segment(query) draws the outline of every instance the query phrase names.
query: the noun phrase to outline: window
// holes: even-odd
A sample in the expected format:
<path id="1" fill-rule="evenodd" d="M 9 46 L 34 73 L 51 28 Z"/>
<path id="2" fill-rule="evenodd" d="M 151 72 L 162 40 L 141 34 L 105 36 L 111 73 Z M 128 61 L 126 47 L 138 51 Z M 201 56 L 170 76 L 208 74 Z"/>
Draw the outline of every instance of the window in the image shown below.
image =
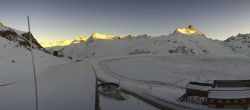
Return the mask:
<path id="1" fill-rule="evenodd" d="M 243 99 L 242 102 L 245 102 L 245 99 Z"/>
<path id="2" fill-rule="evenodd" d="M 218 103 L 221 103 L 223 101 L 219 100 L 218 99 Z"/>
<path id="3" fill-rule="evenodd" d="M 230 100 L 226 100 L 226 103 L 230 103 Z"/>
<path id="4" fill-rule="evenodd" d="M 212 99 L 210 99 L 210 102 L 214 102 L 214 100 Z"/>
<path id="5" fill-rule="evenodd" d="M 238 103 L 238 100 L 234 100 L 234 103 Z"/>

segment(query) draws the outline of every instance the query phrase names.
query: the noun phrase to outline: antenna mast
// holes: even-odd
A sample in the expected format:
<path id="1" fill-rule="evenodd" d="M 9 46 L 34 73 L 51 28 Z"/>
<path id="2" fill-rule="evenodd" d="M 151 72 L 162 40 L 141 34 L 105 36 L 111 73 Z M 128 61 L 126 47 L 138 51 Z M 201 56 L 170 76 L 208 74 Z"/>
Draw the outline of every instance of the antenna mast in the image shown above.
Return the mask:
<path id="1" fill-rule="evenodd" d="M 36 97 L 35 96 L 36 100 L 36 110 L 38 110 L 38 98 L 37 83 L 36 75 L 35 64 L 34 60 L 33 45 L 31 36 L 30 27 L 29 16 L 27 16 L 28 22 L 29 33 L 30 43 L 30 50 L 32 57 L 33 71 L 34 75 L 34 79 L 35 91 L 35 95 Z"/>

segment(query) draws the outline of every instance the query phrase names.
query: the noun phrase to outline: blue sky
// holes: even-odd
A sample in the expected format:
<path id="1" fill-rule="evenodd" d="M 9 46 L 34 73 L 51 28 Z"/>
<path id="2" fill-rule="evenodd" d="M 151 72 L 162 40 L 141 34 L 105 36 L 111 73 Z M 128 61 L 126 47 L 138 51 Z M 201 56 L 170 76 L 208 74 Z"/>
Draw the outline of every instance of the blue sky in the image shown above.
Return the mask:
<path id="1" fill-rule="evenodd" d="M 66 39 L 74 39 L 75 37 L 84 35 L 89 36 L 94 32 L 117 35 L 126 35 L 130 34 L 137 35 L 146 33 L 153 36 L 166 35 L 170 34 L 178 27 L 186 27 L 190 24 L 202 31 L 207 37 L 215 39 L 220 39 L 222 40 L 239 33 L 250 33 L 250 0 L 149 0 L 151 1 L 143 0 L 31 0 L 1 0 L 0 9 L 0 20 L 9 26 L 20 30 L 27 31 L 27 15 L 30 15 L 31 26 L 31 30 L 34 36 L 40 41 L 54 41 Z"/>

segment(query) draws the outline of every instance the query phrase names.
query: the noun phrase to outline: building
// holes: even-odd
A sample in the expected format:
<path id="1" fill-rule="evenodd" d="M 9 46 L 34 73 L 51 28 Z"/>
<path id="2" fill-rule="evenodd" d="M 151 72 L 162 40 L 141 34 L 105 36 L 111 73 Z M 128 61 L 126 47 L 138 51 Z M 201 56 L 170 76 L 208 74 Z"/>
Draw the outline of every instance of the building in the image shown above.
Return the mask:
<path id="1" fill-rule="evenodd" d="M 177 99 L 182 102 L 188 102 L 200 104 L 206 104 L 207 99 L 208 95 L 208 91 L 212 88 L 214 87 L 214 85 L 209 83 L 192 82 L 191 82 L 189 82 L 186 87 L 186 92 L 181 98 Z"/>
<path id="2" fill-rule="evenodd" d="M 250 87 L 250 80 L 214 80 L 214 84 L 215 84 L 219 87 Z"/>
<path id="3" fill-rule="evenodd" d="M 53 51 L 53 55 L 59 57 L 63 57 L 62 52 L 58 51 Z"/>
<path id="4" fill-rule="evenodd" d="M 209 83 L 191 82 L 188 83 L 186 87 L 186 92 L 183 96 L 178 99 L 178 101 L 192 103 L 207 105 L 207 106 L 215 108 L 246 108 L 250 107 L 250 80 L 214 80 L 213 84 Z"/>

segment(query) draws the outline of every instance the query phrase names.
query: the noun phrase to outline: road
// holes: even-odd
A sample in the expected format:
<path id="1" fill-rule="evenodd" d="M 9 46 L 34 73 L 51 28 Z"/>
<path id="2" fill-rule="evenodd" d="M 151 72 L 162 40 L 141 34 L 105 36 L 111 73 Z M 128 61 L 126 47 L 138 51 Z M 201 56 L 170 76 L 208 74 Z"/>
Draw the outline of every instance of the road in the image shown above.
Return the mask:
<path id="1" fill-rule="evenodd" d="M 175 109 L 184 110 L 191 110 L 191 108 L 189 108 L 182 106 L 177 105 L 160 99 L 149 94 L 146 94 L 142 95 L 130 90 L 121 87 L 123 93 L 125 93 L 133 96 L 138 98 L 143 101 L 153 106 L 162 110 L 177 110 Z M 98 78 L 99 81 L 103 82 L 107 82 L 107 79 L 104 79 L 103 81 L 101 74 L 105 73 L 106 75 L 110 75 L 108 74 L 104 71 L 103 70 L 101 71 L 102 67 L 101 69 L 100 64 L 98 61 L 86 61 L 89 62 L 91 66 L 92 66 L 95 71 L 98 77 L 99 74 L 100 76 Z M 114 82 L 114 81 L 115 80 L 111 81 Z M 147 95 L 147 97 L 144 96 Z M 97 67 L 98 66 L 100 67 Z M 96 70 L 97 69 L 99 70 Z"/>

